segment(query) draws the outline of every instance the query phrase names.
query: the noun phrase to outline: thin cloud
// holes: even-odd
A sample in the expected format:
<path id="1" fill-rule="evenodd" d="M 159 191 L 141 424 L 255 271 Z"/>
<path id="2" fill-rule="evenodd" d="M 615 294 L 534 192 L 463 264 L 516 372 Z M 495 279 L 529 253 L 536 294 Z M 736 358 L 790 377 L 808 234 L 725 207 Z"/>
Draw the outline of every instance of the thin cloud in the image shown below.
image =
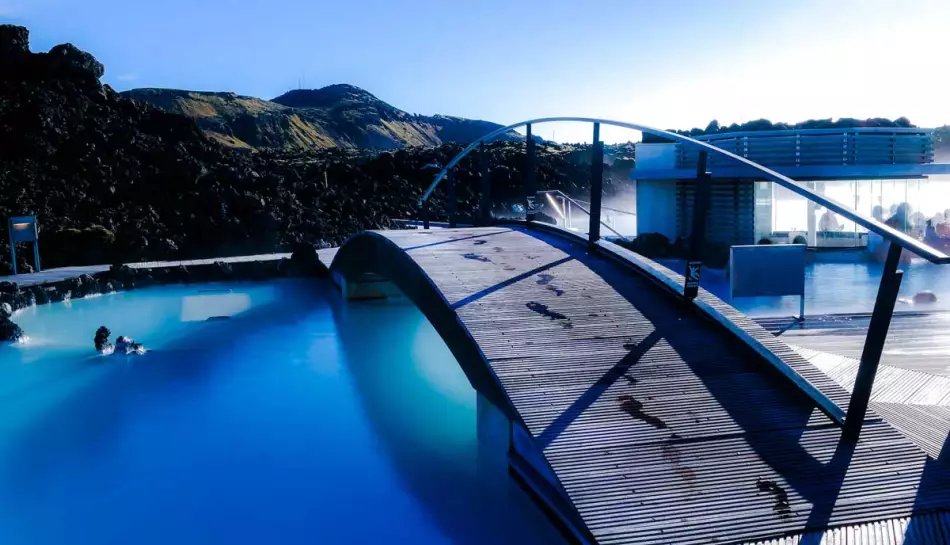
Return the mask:
<path id="1" fill-rule="evenodd" d="M 134 74 L 122 74 L 117 76 L 116 79 L 119 81 L 127 82 L 129 81 L 133 81 L 139 79 L 139 75 L 132 73 Z"/>
<path id="2" fill-rule="evenodd" d="M 15 18 L 20 17 L 23 11 L 17 3 L 8 1 L 0 0 L 0 18 Z"/>

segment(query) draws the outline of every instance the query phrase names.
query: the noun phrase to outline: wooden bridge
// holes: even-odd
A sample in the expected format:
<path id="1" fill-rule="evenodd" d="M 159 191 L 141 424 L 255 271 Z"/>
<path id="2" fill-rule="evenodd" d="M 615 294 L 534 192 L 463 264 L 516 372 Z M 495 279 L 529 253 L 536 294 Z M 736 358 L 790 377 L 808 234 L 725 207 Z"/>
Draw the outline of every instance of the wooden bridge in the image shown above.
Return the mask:
<path id="1" fill-rule="evenodd" d="M 682 277 L 649 260 L 602 240 L 594 243 L 543 227 L 500 226 L 479 228 L 365 232 L 350 239 L 335 256 L 330 270 L 349 298 L 383 296 L 395 287 L 417 305 L 448 344 L 479 396 L 479 419 L 490 408 L 505 417 L 511 468 L 577 541 L 588 543 L 728 543 L 788 539 L 782 543 L 819 543 L 823 536 L 833 543 L 950 543 L 950 485 L 949 448 L 930 456 L 872 410 L 867 415 L 859 441 L 843 440 L 841 421 L 850 393 L 768 331 L 702 289 L 693 303 L 682 299 Z"/>

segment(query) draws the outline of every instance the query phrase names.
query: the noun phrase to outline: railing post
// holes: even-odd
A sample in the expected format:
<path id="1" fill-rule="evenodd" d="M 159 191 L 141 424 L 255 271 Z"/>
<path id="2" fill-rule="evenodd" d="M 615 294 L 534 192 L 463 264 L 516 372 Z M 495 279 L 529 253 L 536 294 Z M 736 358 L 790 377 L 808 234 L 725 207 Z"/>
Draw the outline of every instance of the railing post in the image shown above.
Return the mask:
<path id="1" fill-rule="evenodd" d="M 702 265 L 703 249 L 705 242 L 707 213 L 709 206 L 711 177 L 706 169 L 708 156 L 706 150 L 700 150 L 697 164 L 696 187 L 694 202 L 694 211 L 686 267 L 684 294 L 686 298 L 692 300 L 698 295 Z"/>
<path id="2" fill-rule="evenodd" d="M 530 123 L 526 125 L 526 158 L 524 178 L 525 178 L 525 203 L 526 219 L 528 223 L 534 221 L 536 213 L 537 188 L 535 174 L 535 143 L 532 134 L 532 126 Z"/>
<path id="3" fill-rule="evenodd" d="M 600 139 L 600 123 L 594 123 L 592 149 L 590 184 L 591 202 L 589 232 L 588 239 L 592 247 L 600 238 L 601 215 L 602 205 L 603 155 L 603 145 Z"/>
<path id="4" fill-rule="evenodd" d="M 901 284 L 903 273 L 897 269 L 903 248 L 891 240 L 886 259 L 878 293 L 871 318 L 853 390 L 848 407 L 843 435 L 847 440 L 858 441 L 866 414 L 876 374 Z"/>
<path id="5" fill-rule="evenodd" d="M 424 229 L 430 229 L 429 212 L 429 203 L 427 198 L 420 205 L 420 212 L 422 217 L 423 225 Z"/>
<path id="6" fill-rule="evenodd" d="M 490 225 L 492 222 L 492 210 L 493 203 L 491 195 L 491 186 L 488 155 L 485 144 L 481 144 L 478 153 L 479 158 L 480 176 L 480 215 L 482 225 Z"/>
<path id="7" fill-rule="evenodd" d="M 455 228 L 457 225 L 456 210 L 457 205 L 456 200 L 456 195 L 454 177 L 448 172 L 444 178 L 447 185 L 446 189 L 447 193 L 448 220 L 449 228 Z"/>

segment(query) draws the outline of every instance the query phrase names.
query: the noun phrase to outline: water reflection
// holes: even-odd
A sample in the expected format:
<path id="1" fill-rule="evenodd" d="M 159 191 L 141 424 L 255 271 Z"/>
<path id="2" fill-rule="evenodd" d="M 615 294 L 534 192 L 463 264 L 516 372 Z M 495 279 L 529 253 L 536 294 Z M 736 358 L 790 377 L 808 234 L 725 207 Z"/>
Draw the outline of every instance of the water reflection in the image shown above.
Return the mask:
<path id="1" fill-rule="evenodd" d="M 409 491 L 425 506 L 435 522 L 457 543 L 559 543 L 564 541 L 538 509 L 507 473 L 506 453 L 479 446 L 476 436 L 475 394 L 451 353 L 425 318 L 410 304 L 382 303 L 335 304 L 334 313 L 341 335 L 347 368 L 351 375 L 360 400 L 374 429 Z M 364 324 L 373 324 L 371 334 Z"/>

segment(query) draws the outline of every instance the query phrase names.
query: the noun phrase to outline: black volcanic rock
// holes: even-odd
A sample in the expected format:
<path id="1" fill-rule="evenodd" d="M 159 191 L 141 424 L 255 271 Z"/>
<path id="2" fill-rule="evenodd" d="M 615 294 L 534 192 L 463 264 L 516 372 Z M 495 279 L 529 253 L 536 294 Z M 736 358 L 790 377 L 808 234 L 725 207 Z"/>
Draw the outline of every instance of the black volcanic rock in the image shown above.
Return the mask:
<path id="1" fill-rule="evenodd" d="M 96 60 L 94 56 L 86 52 L 80 50 L 70 43 L 54 46 L 47 55 L 47 60 L 54 71 L 76 70 L 84 72 L 97 79 L 101 78 L 104 74 L 104 66 Z"/>
<path id="2" fill-rule="evenodd" d="M 24 334 L 23 330 L 15 323 L 7 317 L 0 317 L 0 342 L 16 342 L 23 338 Z"/>
<path id="3" fill-rule="evenodd" d="M 24 27 L 6 24 L 0 26 L 0 62 L 7 62 L 29 53 L 29 31 Z"/>
<path id="4" fill-rule="evenodd" d="M 319 259 L 316 248 L 313 244 L 303 243 L 299 243 L 294 245 L 292 254 L 286 265 L 285 271 L 291 274 L 310 276 L 329 276 L 329 271 L 326 265 Z"/>

